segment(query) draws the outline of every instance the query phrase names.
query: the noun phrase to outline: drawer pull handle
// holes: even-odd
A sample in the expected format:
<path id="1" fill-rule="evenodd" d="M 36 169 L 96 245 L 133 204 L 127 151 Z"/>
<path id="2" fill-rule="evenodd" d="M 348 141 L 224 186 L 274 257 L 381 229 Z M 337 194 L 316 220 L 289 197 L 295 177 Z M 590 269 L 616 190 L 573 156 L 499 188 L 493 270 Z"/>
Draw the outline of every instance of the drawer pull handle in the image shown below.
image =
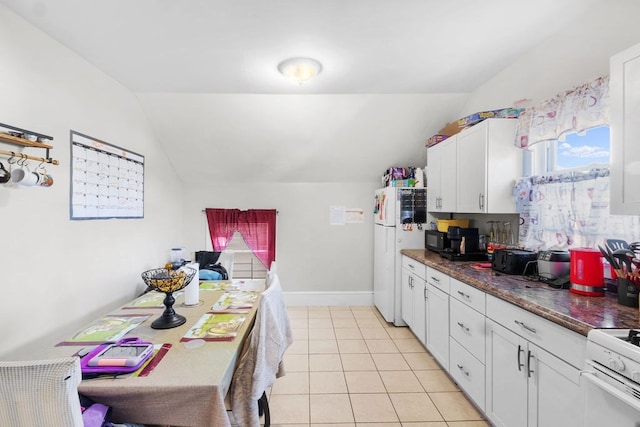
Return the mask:
<path id="1" fill-rule="evenodd" d="M 522 345 L 518 345 L 517 357 L 518 367 L 518 371 L 521 372 L 524 365 L 525 364 L 521 363 L 521 353 L 525 350 L 520 346 Z"/>
<path id="2" fill-rule="evenodd" d="M 409 268 L 414 269 L 415 268 L 414 265 L 410 264 L 407 264 Z"/>
<path id="3" fill-rule="evenodd" d="M 431 276 L 431 279 L 434 281 L 439 283 L 440 282 L 438 278 L 433 276 Z"/>
<path id="4" fill-rule="evenodd" d="M 461 291 L 458 291 L 457 290 L 458 294 L 467 299 L 470 299 L 470 296 Z"/>
<path id="5" fill-rule="evenodd" d="M 518 325 L 527 330 L 533 333 L 536 333 L 536 329 L 531 327 L 527 325 L 523 322 L 515 320 L 514 322 Z"/>
<path id="6" fill-rule="evenodd" d="M 463 365 L 457 364 L 457 366 L 462 373 L 466 376 L 469 377 L 470 375 L 468 371 L 463 368 L 465 367 L 461 366 Z"/>
<path id="7" fill-rule="evenodd" d="M 470 331 L 469 327 L 466 327 L 463 323 L 459 322 L 457 322 L 458 326 L 464 330 L 465 332 L 469 333 Z"/>
<path id="8" fill-rule="evenodd" d="M 528 372 L 527 374 L 530 379 L 531 377 L 534 372 L 534 371 L 532 368 L 531 360 L 533 356 L 530 350 L 528 351 L 527 362 L 528 368 Z"/>
<path id="9" fill-rule="evenodd" d="M 424 287 L 423 288 L 423 296 L 426 301 L 428 299 L 427 294 L 427 290 L 426 286 Z"/>

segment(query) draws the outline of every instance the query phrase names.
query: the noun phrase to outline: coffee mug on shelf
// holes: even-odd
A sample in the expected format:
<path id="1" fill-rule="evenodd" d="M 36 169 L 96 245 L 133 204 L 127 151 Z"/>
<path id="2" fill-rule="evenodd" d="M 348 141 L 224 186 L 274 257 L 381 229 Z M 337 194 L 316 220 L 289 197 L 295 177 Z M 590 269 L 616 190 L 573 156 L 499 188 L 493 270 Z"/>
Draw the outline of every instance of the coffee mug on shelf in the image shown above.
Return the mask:
<path id="1" fill-rule="evenodd" d="M 11 175 L 10 171 L 7 170 L 2 162 L 0 162 L 0 183 L 6 183 L 11 179 Z"/>

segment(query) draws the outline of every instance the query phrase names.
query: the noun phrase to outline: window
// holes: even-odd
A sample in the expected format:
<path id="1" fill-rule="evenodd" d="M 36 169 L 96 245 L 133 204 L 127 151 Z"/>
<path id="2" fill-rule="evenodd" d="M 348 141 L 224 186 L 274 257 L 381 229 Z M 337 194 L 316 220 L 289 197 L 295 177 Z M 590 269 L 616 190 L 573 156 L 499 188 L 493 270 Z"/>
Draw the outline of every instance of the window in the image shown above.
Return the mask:
<path id="1" fill-rule="evenodd" d="M 267 270 L 246 244 L 239 232 L 235 232 L 232 239 L 227 246 L 224 252 L 230 252 L 234 253 L 234 264 L 232 277 L 235 279 L 259 279 L 266 278 Z"/>
<path id="2" fill-rule="evenodd" d="M 605 165 L 609 164 L 610 147 L 609 126 L 602 126 L 588 130 L 583 134 L 574 133 L 567 135 L 565 141 L 554 141 L 553 146 L 552 155 L 549 160 L 550 170 L 560 170 L 584 168 L 587 169 L 592 165 L 596 164 Z"/>
<path id="3" fill-rule="evenodd" d="M 277 211 L 273 209 L 252 209 L 243 211 L 236 209 L 207 208 L 205 211 L 209 238 L 207 242 L 207 247 L 211 243 L 213 250 L 219 252 L 234 252 L 233 278 L 263 277 L 271 264 L 275 260 L 276 240 L 276 219 Z M 262 268 L 254 268 L 255 260 L 262 264 Z M 239 271 L 242 265 L 244 271 Z M 258 276 L 253 276 L 255 271 Z M 229 247 L 233 242 L 234 246 Z"/>
<path id="4" fill-rule="evenodd" d="M 610 138 L 608 126 L 601 126 L 587 130 L 581 134 L 575 133 L 567 134 L 564 141 L 552 141 L 540 142 L 524 152 L 524 176 L 543 175 L 553 172 L 589 170 L 598 167 L 608 167 L 610 160 Z"/>

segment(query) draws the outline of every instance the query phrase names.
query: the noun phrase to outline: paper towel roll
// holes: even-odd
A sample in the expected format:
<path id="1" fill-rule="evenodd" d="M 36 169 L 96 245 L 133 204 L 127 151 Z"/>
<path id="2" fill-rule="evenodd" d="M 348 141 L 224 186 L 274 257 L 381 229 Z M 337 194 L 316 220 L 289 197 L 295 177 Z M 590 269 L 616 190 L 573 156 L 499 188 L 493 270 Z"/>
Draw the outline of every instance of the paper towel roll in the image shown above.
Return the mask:
<path id="1" fill-rule="evenodd" d="M 184 292 L 184 305 L 199 305 L 199 263 L 190 263 L 185 266 L 196 270 L 196 273 L 190 283 L 185 287 Z"/>

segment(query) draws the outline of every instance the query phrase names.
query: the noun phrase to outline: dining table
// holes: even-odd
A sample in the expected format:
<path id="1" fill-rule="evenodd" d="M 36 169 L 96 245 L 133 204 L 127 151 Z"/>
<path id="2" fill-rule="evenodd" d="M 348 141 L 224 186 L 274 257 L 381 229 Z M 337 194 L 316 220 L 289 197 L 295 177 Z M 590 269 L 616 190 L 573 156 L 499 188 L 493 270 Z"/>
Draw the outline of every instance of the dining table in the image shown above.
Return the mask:
<path id="1" fill-rule="evenodd" d="M 188 306 L 184 305 L 184 292 L 175 297 L 174 310 L 186 318 L 185 324 L 169 329 L 153 329 L 150 324 L 163 313 L 165 306 L 147 306 L 128 303 L 111 312 L 109 316 L 151 315 L 123 337 L 137 337 L 160 348 L 144 369 L 144 375 L 140 372 L 122 375 L 104 375 L 82 380 L 78 388 L 80 394 L 112 408 L 111 421 L 168 426 L 227 427 L 231 425 L 225 402 L 239 355 L 255 319 L 258 300 L 249 307 L 227 309 L 229 313 L 242 314 L 243 322 L 232 339 L 210 340 L 184 340 L 186 336 L 203 316 L 213 312 L 222 313 L 226 310 L 217 303 L 226 295 L 236 292 L 259 294 L 264 289 L 265 279 L 236 279 L 227 281 L 200 282 L 199 303 Z M 50 350 L 50 357 L 62 357 L 76 354 L 87 346 L 83 342 L 61 342 Z"/>

